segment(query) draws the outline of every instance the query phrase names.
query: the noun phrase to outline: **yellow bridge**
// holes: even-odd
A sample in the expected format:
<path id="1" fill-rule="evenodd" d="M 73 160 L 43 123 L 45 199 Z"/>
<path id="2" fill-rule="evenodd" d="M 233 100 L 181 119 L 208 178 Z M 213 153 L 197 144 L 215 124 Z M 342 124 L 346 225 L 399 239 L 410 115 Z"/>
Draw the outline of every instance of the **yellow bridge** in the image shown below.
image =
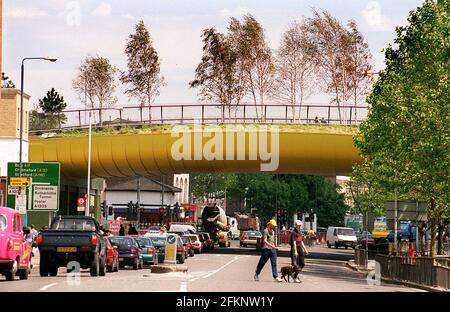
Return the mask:
<path id="1" fill-rule="evenodd" d="M 253 126 L 243 125 L 221 126 L 199 126 L 149 127 L 142 129 L 129 129 L 96 131 L 92 135 L 91 174 L 98 177 L 125 176 L 144 176 L 152 174 L 169 173 L 228 172 L 260 172 L 264 171 L 294 174 L 309 174 L 326 176 L 349 175 L 353 164 L 360 162 L 359 152 L 352 142 L 357 130 L 356 126 L 309 125 L 257 125 Z M 86 177 L 88 168 L 88 132 L 83 132 L 61 134 L 59 137 L 44 138 L 36 136 L 30 139 L 30 162 L 60 162 L 63 175 L 70 177 Z"/>

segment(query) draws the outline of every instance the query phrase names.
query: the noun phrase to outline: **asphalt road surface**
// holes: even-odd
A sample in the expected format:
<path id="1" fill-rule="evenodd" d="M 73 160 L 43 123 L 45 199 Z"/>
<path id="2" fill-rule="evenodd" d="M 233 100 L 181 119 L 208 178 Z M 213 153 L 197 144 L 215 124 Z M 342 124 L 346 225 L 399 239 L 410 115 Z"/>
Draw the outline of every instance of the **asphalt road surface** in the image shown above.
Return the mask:
<path id="1" fill-rule="evenodd" d="M 237 292 L 326 292 L 331 291 L 354 292 L 401 292 L 422 291 L 417 289 L 381 283 L 368 282 L 365 276 L 345 267 L 345 261 L 337 261 L 332 258 L 351 257 L 353 251 L 342 249 L 337 250 L 320 247 L 310 248 L 313 255 L 320 255 L 307 258 L 305 268 L 301 277 L 302 283 L 275 283 L 271 275 L 270 260 L 266 265 L 261 273 L 259 283 L 253 280 L 255 268 L 260 256 L 250 248 L 236 249 L 231 254 L 229 249 L 216 248 L 213 253 L 197 254 L 185 262 L 188 268 L 188 273 L 176 272 L 159 274 L 151 273 L 149 268 L 136 271 L 130 268 L 121 269 L 118 273 L 108 273 L 103 277 L 90 277 L 88 270 L 82 270 L 79 277 L 67 274 L 65 268 L 60 268 L 56 277 L 40 277 L 38 266 L 34 267 L 28 280 L 7 282 L 0 275 L 0 292 L 16 291 L 43 292 L 77 292 L 81 291 L 132 292 L 138 291 L 149 292 Z M 290 259 L 281 255 L 278 259 L 278 270 L 285 265 L 289 265 Z M 281 250 L 282 255 L 286 253 Z"/>

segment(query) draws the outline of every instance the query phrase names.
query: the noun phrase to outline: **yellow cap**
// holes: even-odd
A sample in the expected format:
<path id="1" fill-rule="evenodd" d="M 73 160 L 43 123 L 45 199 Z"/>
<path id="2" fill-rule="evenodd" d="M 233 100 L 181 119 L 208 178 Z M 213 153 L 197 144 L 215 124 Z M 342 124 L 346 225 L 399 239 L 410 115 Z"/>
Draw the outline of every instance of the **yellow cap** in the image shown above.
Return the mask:
<path id="1" fill-rule="evenodd" d="M 275 220 L 272 219 L 267 223 L 270 224 L 275 227 L 277 226 L 277 224 Z"/>

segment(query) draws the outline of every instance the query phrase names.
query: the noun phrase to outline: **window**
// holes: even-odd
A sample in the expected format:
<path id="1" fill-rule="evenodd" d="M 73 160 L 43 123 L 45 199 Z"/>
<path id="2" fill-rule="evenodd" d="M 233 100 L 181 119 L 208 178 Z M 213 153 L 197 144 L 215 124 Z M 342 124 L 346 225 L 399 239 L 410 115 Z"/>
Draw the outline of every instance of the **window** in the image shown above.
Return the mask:
<path id="1" fill-rule="evenodd" d="M 2 230 L 6 229 L 7 225 L 7 220 L 5 216 L 4 215 L 0 215 L 0 231 L 4 231 Z"/>

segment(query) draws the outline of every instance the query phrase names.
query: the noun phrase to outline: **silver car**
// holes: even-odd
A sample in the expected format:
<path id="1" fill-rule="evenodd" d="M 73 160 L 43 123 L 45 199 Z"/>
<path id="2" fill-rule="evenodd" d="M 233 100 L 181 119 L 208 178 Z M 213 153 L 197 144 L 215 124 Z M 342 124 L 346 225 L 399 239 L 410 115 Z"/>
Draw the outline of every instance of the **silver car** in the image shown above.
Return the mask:
<path id="1" fill-rule="evenodd" d="M 262 233 L 258 231 L 248 230 L 249 231 L 244 231 L 241 233 L 240 244 L 241 247 L 246 247 L 249 245 L 255 246 L 256 248 L 258 241 L 260 241 L 262 238 Z"/>

